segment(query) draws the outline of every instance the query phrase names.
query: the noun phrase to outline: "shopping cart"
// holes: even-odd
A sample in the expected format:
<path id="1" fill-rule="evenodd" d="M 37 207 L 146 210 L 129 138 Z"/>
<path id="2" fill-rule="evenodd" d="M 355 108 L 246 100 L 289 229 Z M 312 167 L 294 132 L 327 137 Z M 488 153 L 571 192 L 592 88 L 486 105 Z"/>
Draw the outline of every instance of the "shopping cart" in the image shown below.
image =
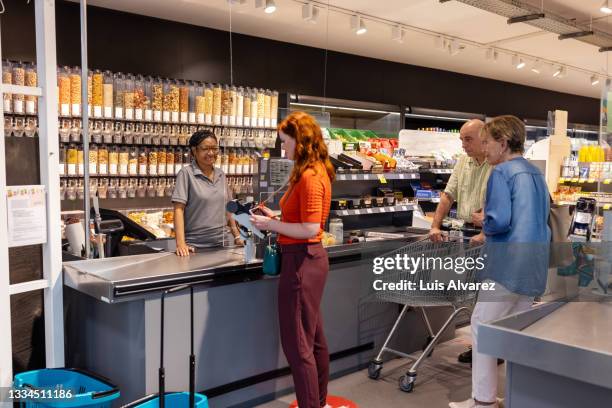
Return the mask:
<path id="1" fill-rule="evenodd" d="M 449 288 L 447 283 L 453 280 L 463 285 L 476 282 L 476 264 L 467 268 L 462 267 L 463 273 L 459 274 L 456 268 L 450 271 L 438 262 L 432 261 L 412 270 L 394 268 L 384 272 L 377 278 L 385 282 L 414 282 L 416 289 L 412 290 L 384 290 L 375 292 L 374 297 L 379 301 L 396 303 L 404 306 L 400 313 L 377 356 L 370 364 L 368 370 L 368 376 L 372 379 L 378 379 L 383 366 L 383 355 L 387 353 L 406 358 L 411 358 L 408 354 L 389 348 L 388 345 L 402 320 L 410 308 L 418 309 L 429 334 L 423 352 L 412 365 L 406 374 L 401 377 L 399 381 L 400 389 L 406 392 L 413 391 L 417 374 L 417 370 L 425 357 L 429 357 L 443 332 L 452 323 L 459 313 L 471 311 L 477 295 L 477 291 Z M 427 240 L 418 241 L 384 255 L 383 258 L 394 258 L 398 255 L 403 258 L 405 254 L 408 258 L 439 259 L 459 265 L 456 261 L 460 258 L 476 260 L 482 254 L 483 246 L 472 246 L 460 239 L 454 242 L 433 243 Z M 454 311 L 437 333 L 434 333 L 425 309 L 426 307 L 451 306 Z M 440 289 L 421 287 L 421 281 L 425 285 L 443 282 L 445 287 Z"/>
<path id="2" fill-rule="evenodd" d="M 150 395 L 126 405 L 122 408 L 162 408 L 166 407 L 173 408 L 182 407 L 195 408 L 208 408 L 208 400 L 206 396 L 199 393 L 195 393 L 195 365 L 194 342 L 194 317 L 193 294 L 193 286 L 189 285 L 182 285 L 163 291 L 161 298 L 161 327 L 160 350 L 160 366 L 158 370 L 158 393 Z M 165 387 L 164 348 L 164 313 L 165 295 L 186 289 L 190 289 L 190 345 L 189 368 L 189 392 L 166 392 Z"/>

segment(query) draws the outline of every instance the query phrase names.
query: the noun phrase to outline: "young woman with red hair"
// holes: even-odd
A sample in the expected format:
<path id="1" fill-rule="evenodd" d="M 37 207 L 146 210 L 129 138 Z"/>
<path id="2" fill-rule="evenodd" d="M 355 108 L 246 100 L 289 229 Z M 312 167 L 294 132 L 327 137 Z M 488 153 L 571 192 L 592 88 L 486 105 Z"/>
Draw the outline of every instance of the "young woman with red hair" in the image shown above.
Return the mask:
<path id="1" fill-rule="evenodd" d="M 269 209 L 261 208 L 265 216 L 253 215 L 251 221 L 258 229 L 278 232 L 282 256 L 278 301 L 281 342 L 292 372 L 299 408 L 320 408 L 326 405 L 327 389 L 329 370 L 329 358 L 320 309 L 321 300 L 329 267 L 327 253 L 321 243 L 325 223 L 329 214 L 331 202 L 331 184 L 336 174 L 329 160 L 328 151 L 323 139 L 321 129 L 313 117 L 303 112 L 293 112 L 278 125 L 278 133 L 287 157 L 295 162 L 290 178 L 288 190 L 280 201 L 282 220 L 276 220 Z"/>

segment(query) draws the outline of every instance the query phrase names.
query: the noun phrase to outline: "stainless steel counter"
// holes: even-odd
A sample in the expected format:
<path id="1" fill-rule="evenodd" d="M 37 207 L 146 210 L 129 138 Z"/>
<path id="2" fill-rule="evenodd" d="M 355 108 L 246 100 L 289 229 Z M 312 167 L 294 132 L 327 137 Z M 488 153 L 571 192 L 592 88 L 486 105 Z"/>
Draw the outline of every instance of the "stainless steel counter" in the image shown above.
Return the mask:
<path id="1" fill-rule="evenodd" d="M 174 253 L 168 252 L 93 260 L 76 261 L 64 263 L 64 284 L 81 292 L 107 303 L 130 300 L 182 284 L 207 284 L 211 286 L 269 278 L 261 274 L 262 263 L 259 259 L 245 265 L 242 248 L 220 248 L 204 250 L 188 257 L 177 257 Z M 404 241 L 414 241 L 422 236 L 416 234 L 406 234 L 406 238 L 399 240 L 389 240 L 365 242 L 356 244 L 334 246 L 327 248 L 331 264 L 359 260 L 364 253 L 377 253 L 381 255 L 385 252 L 397 248 Z"/>
<path id="2" fill-rule="evenodd" d="M 553 407 L 557 408 L 583 406 L 612 406 L 612 320 L 612 303 L 600 301 L 576 301 L 565 303 L 550 303 L 541 305 L 526 312 L 482 325 L 479 334 L 479 345 L 484 353 L 505 359 L 508 365 L 505 407 L 535 408 Z"/>

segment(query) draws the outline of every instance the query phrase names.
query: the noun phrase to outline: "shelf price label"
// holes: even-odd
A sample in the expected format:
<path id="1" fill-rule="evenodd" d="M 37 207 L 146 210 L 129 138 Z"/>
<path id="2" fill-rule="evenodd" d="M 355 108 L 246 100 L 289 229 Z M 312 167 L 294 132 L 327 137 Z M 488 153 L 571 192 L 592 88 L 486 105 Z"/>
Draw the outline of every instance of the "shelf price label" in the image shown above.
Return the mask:
<path id="1" fill-rule="evenodd" d="M 354 173 L 351 177 L 352 180 L 358 180 L 358 176 L 355 174 Z"/>
<path id="2" fill-rule="evenodd" d="M 561 177 L 558 182 L 561 184 L 563 184 L 565 181 L 565 179 Z"/>
<path id="3" fill-rule="evenodd" d="M 592 178 L 590 178 L 589 180 L 588 178 L 588 183 L 595 183 L 596 180 Z"/>
<path id="4" fill-rule="evenodd" d="M 342 210 L 344 211 L 341 211 L 341 215 L 346 216 L 350 215 L 348 214 L 350 213 L 346 210 Z"/>
<path id="5" fill-rule="evenodd" d="M 372 214 L 373 212 L 371 208 L 367 208 L 369 209 L 366 209 L 366 211 L 368 214 Z"/>
<path id="6" fill-rule="evenodd" d="M 573 178 L 572 177 L 571 182 L 575 183 L 578 182 L 579 179 L 577 178 Z"/>
<path id="7" fill-rule="evenodd" d="M 611 204 L 607 204 L 603 206 L 603 209 L 606 210 L 610 210 L 611 206 Z"/>
<path id="8" fill-rule="evenodd" d="M 606 184 L 611 184 L 612 180 L 612 179 L 605 179 L 603 183 Z"/>
<path id="9" fill-rule="evenodd" d="M 587 179 L 581 178 L 579 179 L 579 183 L 584 183 L 586 180 Z"/>
<path id="10" fill-rule="evenodd" d="M 387 184 L 387 181 L 384 175 L 385 174 L 378 174 L 378 178 L 381 184 Z"/>
<path id="11" fill-rule="evenodd" d="M 378 210 L 382 213 L 385 213 L 386 211 L 387 210 L 383 207 Z"/>

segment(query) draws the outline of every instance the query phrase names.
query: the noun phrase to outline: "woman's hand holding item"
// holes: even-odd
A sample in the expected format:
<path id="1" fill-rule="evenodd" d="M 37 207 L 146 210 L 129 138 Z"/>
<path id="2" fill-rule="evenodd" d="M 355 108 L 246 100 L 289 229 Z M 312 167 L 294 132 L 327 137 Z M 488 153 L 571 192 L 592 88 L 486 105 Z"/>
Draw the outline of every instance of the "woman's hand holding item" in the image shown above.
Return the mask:
<path id="1" fill-rule="evenodd" d="M 261 215 L 257 215 L 253 214 L 250 218 L 250 221 L 254 227 L 255 227 L 262 231 L 273 231 L 272 226 L 274 222 L 274 220 L 268 216 Z"/>

